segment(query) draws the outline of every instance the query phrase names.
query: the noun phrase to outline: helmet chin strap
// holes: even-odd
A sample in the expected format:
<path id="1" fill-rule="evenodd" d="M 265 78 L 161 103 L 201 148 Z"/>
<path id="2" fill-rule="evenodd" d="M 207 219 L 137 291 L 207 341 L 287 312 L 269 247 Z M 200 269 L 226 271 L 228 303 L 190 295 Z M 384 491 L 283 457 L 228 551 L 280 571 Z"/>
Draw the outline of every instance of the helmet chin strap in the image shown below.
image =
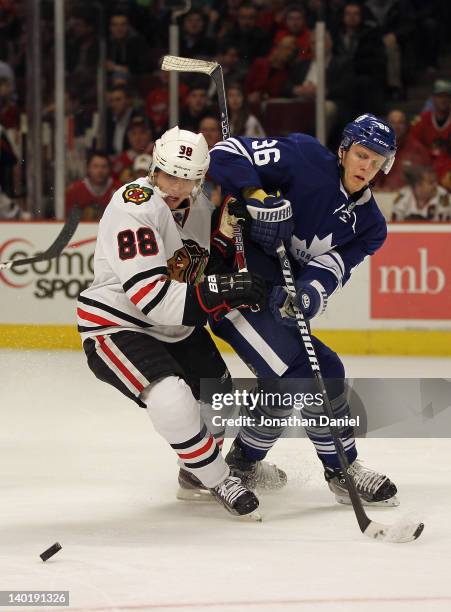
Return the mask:
<path id="1" fill-rule="evenodd" d="M 155 172 L 150 172 L 148 175 L 148 179 L 152 186 L 154 190 L 161 198 L 165 199 L 169 194 L 166 193 L 159 188 L 156 183 L 155 176 Z"/>

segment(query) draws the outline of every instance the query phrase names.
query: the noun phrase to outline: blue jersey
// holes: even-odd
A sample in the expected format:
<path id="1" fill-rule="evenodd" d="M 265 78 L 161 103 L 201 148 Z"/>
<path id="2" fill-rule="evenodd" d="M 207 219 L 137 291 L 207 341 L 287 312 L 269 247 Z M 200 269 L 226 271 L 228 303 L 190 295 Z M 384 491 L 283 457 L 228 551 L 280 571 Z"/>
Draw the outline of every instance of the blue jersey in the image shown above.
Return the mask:
<path id="1" fill-rule="evenodd" d="M 210 177 L 222 186 L 223 193 L 229 193 L 237 197 L 242 197 L 242 189 L 249 187 L 261 188 L 268 193 L 274 193 L 278 188 L 291 203 L 294 219 L 294 231 L 290 249 L 292 257 L 297 263 L 296 270 L 296 280 L 319 281 L 329 295 L 347 282 L 354 267 L 361 263 L 365 256 L 371 255 L 382 246 L 387 234 L 386 224 L 369 187 L 349 197 L 342 184 L 337 157 L 314 138 L 303 134 L 295 133 L 286 137 L 261 139 L 242 137 L 231 138 L 215 145 L 211 151 Z M 251 246 L 246 251 L 249 268 L 264 274 L 267 279 L 281 284 L 277 261 L 270 262 L 263 252 Z"/>

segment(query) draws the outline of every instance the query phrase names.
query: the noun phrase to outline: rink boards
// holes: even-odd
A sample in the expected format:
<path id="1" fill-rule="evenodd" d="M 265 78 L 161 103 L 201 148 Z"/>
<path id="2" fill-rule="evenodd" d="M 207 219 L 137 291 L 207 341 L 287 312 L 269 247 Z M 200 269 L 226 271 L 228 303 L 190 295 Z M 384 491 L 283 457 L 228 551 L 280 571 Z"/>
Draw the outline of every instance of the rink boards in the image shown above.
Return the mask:
<path id="1" fill-rule="evenodd" d="M 451 355 L 451 224 L 390 224 L 386 244 L 374 257 L 368 258 L 356 269 L 347 285 L 330 298 L 327 311 L 314 324 L 315 333 L 339 352 L 351 354 L 384 354 Z M 80 348 L 80 340 L 75 327 L 75 299 L 79 292 L 91 282 L 93 277 L 93 262 L 97 225 L 93 223 L 81 223 L 68 249 L 58 259 L 0 272 L 0 346 L 20 348 Z M 31 256 L 48 247 L 61 228 L 61 223 L 44 222 L 24 223 L 5 222 L 0 224 L 0 261 Z M 223 343 L 220 348 L 228 350 Z"/>

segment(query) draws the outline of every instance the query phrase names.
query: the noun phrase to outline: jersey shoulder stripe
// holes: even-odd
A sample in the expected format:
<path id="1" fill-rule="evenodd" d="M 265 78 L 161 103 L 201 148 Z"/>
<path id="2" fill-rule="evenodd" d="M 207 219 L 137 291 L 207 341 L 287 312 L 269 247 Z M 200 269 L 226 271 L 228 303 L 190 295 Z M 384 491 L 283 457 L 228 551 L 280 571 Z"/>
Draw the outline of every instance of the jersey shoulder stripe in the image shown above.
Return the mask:
<path id="1" fill-rule="evenodd" d="M 163 266 L 159 266 L 136 274 L 129 279 L 122 285 L 125 293 L 126 292 L 139 282 L 145 279 L 150 278 L 156 275 L 163 275 L 168 276 L 168 271 L 167 267 Z"/>
<path id="2" fill-rule="evenodd" d="M 145 306 L 140 309 L 146 315 L 155 307 L 160 303 L 167 293 L 171 284 L 171 282 L 168 278 L 165 282 L 163 286 L 160 290 L 158 294 Z"/>
<path id="3" fill-rule="evenodd" d="M 80 295 L 78 301 L 88 306 L 94 307 L 109 313 L 121 319 L 139 327 L 144 328 L 152 327 L 152 325 L 138 319 L 111 306 L 109 306 L 91 298 L 87 298 Z"/>

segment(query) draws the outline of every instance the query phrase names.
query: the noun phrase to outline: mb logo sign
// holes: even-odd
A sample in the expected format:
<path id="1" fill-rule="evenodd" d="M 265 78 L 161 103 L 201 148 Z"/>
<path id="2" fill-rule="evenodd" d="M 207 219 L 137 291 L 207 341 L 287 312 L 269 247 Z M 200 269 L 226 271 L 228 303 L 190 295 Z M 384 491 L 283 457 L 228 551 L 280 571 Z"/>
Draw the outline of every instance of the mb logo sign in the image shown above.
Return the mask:
<path id="1" fill-rule="evenodd" d="M 409 233 L 396 231 L 389 233 L 387 240 L 382 249 L 371 258 L 371 317 L 377 319 L 451 319 L 451 232 L 415 232 Z"/>

